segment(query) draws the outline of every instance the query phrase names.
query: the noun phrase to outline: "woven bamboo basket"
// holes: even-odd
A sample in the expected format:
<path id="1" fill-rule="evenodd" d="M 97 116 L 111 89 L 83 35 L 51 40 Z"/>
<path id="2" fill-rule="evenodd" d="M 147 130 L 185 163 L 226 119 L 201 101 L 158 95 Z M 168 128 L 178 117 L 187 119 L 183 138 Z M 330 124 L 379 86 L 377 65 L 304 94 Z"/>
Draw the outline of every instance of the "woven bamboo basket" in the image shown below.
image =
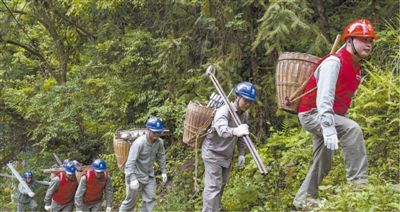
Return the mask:
<path id="1" fill-rule="evenodd" d="M 183 142 L 195 148 L 197 142 L 197 147 L 200 147 L 205 136 L 208 128 L 212 121 L 215 109 L 210 107 L 203 106 L 203 105 L 197 102 L 191 101 L 188 106 L 186 112 L 185 116 L 184 125 Z"/>
<path id="2" fill-rule="evenodd" d="M 140 136 L 145 134 L 146 130 L 147 129 L 135 129 L 137 130 L 133 130 L 117 131 L 117 132 L 114 137 L 113 142 L 114 152 L 116 157 L 118 168 L 123 169 L 128 157 L 130 148 L 133 141 Z M 122 134 L 126 134 L 127 138 L 122 139 L 121 136 Z"/>
<path id="3" fill-rule="evenodd" d="M 284 52 L 279 57 L 275 75 L 278 107 L 289 112 L 293 113 L 297 113 L 297 107 L 299 103 L 300 99 L 295 99 L 303 93 L 304 89 L 312 74 L 314 69 L 319 62 L 320 58 L 309 54 L 304 53 L 290 52 Z"/>

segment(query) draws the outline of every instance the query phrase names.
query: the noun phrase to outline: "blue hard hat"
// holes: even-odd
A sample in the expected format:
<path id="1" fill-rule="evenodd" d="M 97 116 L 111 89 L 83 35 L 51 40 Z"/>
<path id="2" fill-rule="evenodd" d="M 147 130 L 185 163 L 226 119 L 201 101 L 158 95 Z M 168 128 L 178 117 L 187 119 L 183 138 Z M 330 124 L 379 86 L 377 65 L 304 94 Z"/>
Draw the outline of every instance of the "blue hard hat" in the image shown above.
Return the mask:
<path id="1" fill-rule="evenodd" d="M 236 95 L 240 96 L 248 100 L 252 101 L 256 101 L 256 88 L 252 83 L 248 82 L 241 82 L 235 87 L 235 91 Z"/>
<path id="2" fill-rule="evenodd" d="M 64 165 L 65 172 L 70 175 L 75 175 L 76 169 L 75 164 L 71 161 L 65 164 Z"/>
<path id="3" fill-rule="evenodd" d="M 33 178 L 33 176 L 32 172 L 28 171 L 29 172 L 25 172 L 23 175 L 24 178 Z"/>
<path id="4" fill-rule="evenodd" d="M 155 132 L 163 132 L 164 130 L 163 122 L 157 117 L 151 117 L 151 118 L 147 120 L 146 125 L 146 129 L 147 127 L 150 131 Z"/>
<path id="5" fill-rule="evenodd" d="M 103 159 L 96 159 L 92 164 L 92 166 L 95 172 L 102 172 L 106 171 L 107 168 L 106 163 Z"/>

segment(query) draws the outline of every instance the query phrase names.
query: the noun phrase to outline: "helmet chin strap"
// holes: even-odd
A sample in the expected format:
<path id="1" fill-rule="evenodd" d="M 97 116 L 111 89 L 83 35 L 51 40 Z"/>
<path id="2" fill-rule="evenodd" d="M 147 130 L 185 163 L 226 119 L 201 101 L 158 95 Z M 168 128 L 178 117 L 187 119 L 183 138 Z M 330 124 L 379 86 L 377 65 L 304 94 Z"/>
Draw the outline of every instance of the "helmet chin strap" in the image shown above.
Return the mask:
<path id="1" fill-rule="evenodd" d="M 237 111 L 240 115 L 243 111 L 240 109 L 239 105 L 239 102 L 241 98 L 244 98 L 242 96 L 238 96 L 238 98 L 236 98 L 234 103 L 236 108 L 237 108 Z"/>
<path id="2" fill-rule="evenodd" d="M 365 58 L 362 57 L 361 56 L 357 51 L 355 48 L 354 43 L 354 37 L 351 37 L 350 44 L 351 42 L 351 47 L 354 55 L 360 59 L 361 60 Z"/>

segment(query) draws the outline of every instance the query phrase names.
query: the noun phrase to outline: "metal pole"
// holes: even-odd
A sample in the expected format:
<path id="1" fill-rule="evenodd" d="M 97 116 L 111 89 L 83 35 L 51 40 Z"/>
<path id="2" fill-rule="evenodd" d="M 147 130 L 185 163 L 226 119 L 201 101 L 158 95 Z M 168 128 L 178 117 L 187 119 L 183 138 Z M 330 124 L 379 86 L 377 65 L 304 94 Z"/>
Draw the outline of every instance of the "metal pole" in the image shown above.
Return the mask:
<path id="1" fill-rule="evenodd" d="M 235 123 L 238 127 L 241 123 L 241 122 L 238 116 L 234 111 L 228 99 L 218 81 L 215 76 L 215 67 L 211 65 L 207 68 L 206 74 L 207 73 L 212 81 L 218 92 L 221 95 L 222 99 L 227 106 L 229 111 L 232 116 Z M 267 174 L 267 171 L 256 149 L 249 136 L 247 134 L 246 136 L 242 136 L 251 153 L 261 174 L 263 175 Z"/>
<path id="2" fill-rule="evenodd" d="M 24 188 L 28 191 L 28 195 L 31 197 L 33 197 L 35 194 L 29 187 L 27 184 L 22 178 L 16 170 L 11 163 L 8 163 L 7 165 L 11 171 L 14 175 Z"/>

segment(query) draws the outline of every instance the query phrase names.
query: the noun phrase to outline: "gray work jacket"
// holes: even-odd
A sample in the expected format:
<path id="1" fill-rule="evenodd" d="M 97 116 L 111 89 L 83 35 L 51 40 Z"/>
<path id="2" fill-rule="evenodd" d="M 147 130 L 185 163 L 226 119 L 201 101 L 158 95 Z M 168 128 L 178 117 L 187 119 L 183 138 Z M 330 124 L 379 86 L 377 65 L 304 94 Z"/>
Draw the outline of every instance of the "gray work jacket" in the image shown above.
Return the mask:
<path id="1" fill-rule="evenodd" d="M 137 138 L 133 143 L 130 149 L 127 161 L 125 165 L 125 174 L 129 182 L 137 179 L 141 184 L 147 184 L 149 180 L 149 177 L 154 177 L 154 169 L 153 164 L 156 159 L 160 167 L 162 173 L 166 175 L 166 168 L 165 149 L 163 144 L 163 140 L 159 138 L 151 145 L 147 140 L 147 136 L 146 134 Z"/>
<path id="2" fill-rule="evenodd" d="M 23 203 L 29 203 L 33 198 L 34 197 L 30 197 L 27 193 L 28 191 L 23 187 L 21 183 L 19 183 L 18 186 L 18 188 L 15 194 L 15 198 L 18 202 Z M 27 182 L 27 184 L 30 189 L 34 192 L 39 185 L 44 185 L 46 186 L 50 184 L 46 181 L 44 181 L 32 180 L 32 182 L 28 184 Z"/>
<path id="3" fill-rule="evenodd" d="M 207 161 L 219 164 L 221 166 L 228 168 L 232 161 L 234 155 L 234 151 L 236 144 L 238 147 L 239 155 L 244 155 L 245 151 L 246 145 L 242 137 L 239 138 L 232 133 L 233 129 L 237 127 L 234 122 L 233 118 L 229 112 L 228 107 L 225 105 L 217 109 L 217 110 L 213 120 L 212 125 L 202 144 L 202 158 Z M 235 104 L 231 103 L 232 106 L 235 112 L 238 114 L 242 124 L 246 124 L 248 121 L 248 112 L 242 112 L 239 116 L 238 110 Z"/>
<path id="4" fill-rule="evenodd" d="M 61 177 L 57 176 L 53 178 L 52 179 L 50 183 L 49 187 L 47 191 L 44 199 L 45 205 L 51 205 L 52 196 L 57 190 L 59 186 L 60 182 L 60 178 Z"/>

